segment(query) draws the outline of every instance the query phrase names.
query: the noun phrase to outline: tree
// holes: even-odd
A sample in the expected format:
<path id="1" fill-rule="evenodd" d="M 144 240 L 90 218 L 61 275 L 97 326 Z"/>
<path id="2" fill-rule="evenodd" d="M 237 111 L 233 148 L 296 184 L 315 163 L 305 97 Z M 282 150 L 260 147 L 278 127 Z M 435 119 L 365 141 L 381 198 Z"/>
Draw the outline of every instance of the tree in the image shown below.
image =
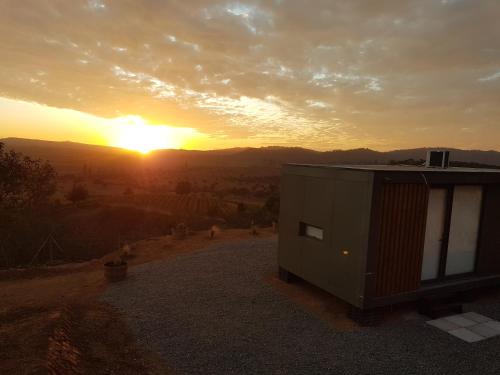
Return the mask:
<path id="1" fill-rule="evenodd" d="M 69 191 L 67 195 L 67 199 L 74 203 L 87 199 L 89 194 L 88 191 L 85 186 L 81 185 L 73 185 L 72 189 Z"/>
<path id="2" fill-rule="evenodd" d="M 189 181 L 179 181 L 176 186 L 175 190 L 177 194 L 185 195 L 190 193 L 191 191 L 191 185 Z"/>
<path id="3" fill-rule="evenodd" d="M 10 210 L 15 209 L 32 208 L 46 202 L 52 196 L 56 189 L 56 173 L 52 166 L 47 162 L 32 159 L 14 151 L 6 151 L 2 142 L 0 144 L 0 208 Z"/>
<path id="4" fill-rule="evenodd" d="M 32 249 L 40 246 L 40 241 L 45 238 L 52 225 L 51 218 L 47 216 L 46 212 L 49 207 L 50 198 L 56 190 L 56 174 L 53 168 L 46 162 L 32 159 L 14 151 L 6 151 L 4 145 L 0 142 L 0 243 L 4 259 L 0 259 L 0 267 L 17 265 L 28 262 L 32 255 Z"/>

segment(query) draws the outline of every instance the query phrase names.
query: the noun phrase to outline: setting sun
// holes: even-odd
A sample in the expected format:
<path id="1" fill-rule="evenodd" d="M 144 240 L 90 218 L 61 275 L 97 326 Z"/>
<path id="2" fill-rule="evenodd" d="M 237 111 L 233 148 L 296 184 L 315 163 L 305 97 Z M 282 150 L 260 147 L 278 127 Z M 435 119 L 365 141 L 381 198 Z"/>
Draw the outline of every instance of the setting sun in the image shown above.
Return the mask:
<path id="1" fill-rule="evenodd" d="M 165 125 L 154 125 L 148 124 L 145 120 L 138 116 L 127 116 L 116 119 L 112 121 L 113 128 L 112 145 L 123 148 L 140 152 L 146 154 L 153 150 L 162 149 L 176 149 L 185 146 L 191 139 L 197 135 L 196 130 L 189 128 L 178 128 Z"/>

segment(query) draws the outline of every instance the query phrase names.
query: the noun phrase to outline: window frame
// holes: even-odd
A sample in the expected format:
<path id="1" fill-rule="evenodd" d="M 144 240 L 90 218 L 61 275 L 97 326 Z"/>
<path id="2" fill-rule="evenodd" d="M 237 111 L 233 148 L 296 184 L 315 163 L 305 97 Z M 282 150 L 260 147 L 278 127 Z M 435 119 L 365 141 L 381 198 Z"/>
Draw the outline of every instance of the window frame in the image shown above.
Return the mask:
<path id="1" fill-rule="evenodd" d="M 305 237 L 311 239 L 318 241 L 323 241 L 324 239 L 324 229 L 318 226 L 310 224 L 303 222 L 299 222 L 299 236 Z M 315 236 L 308 233 L 308 228 L 312 228 L 312 229 L 321 231 L 321 239 L 319 236 Z"/>

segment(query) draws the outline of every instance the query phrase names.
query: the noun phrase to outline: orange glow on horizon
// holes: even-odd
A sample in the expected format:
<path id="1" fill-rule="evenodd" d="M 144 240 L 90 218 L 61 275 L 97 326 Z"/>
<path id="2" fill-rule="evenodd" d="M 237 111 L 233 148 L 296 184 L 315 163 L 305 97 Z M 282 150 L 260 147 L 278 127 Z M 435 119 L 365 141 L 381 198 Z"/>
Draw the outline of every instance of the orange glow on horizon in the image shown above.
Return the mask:
<path id="1" fill-rule="evenodd" d="M 163 149 L 176 149 L 184 147 L 196 137 L 199 133 L 195 130 L 191 128 L 180 128 L 164 125 L 153 125 L 149 124 L 139 116 L 127 116 L 111 120 L 111 136 L 108 143 L 114 146 L 140 152 L 146 154 L 154 150 Z"/>
<path id="2" fill-rule="evenodd" d="M 56 141 L 68 141 L 89 144 L 118 147 L 135 151 L 145 154 L 155 149 L 179 148 L 188 149 L 201 148 L 205 149 L 227 147 L 232 147 L 232 143 L 219 142 L 203 132 L 191 127 L 180 127 L 163 124 L 151 124 L 144 118 L 138 115 L 130 115 L 114 118 L 106 118 L 75 110 L 48 106 L 32 102 L 28 102 L 0 97 L 0 138 L 16 137 L 20 138 Z M 234 141 L 237 145 L 239 140 Z"/>

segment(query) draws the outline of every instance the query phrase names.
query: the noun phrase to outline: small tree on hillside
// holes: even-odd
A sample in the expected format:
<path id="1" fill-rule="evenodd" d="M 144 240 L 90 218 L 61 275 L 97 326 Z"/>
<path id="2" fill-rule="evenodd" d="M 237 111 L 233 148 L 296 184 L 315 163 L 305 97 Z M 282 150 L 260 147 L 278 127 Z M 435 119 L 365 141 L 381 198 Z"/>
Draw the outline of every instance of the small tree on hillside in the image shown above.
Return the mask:
<path id="1" fill-rule="evenodd" d="M 5 150 L 4 145 L 0 142 L 0 267 L 17 265 L 28 261 L 33 256 L 32 249 L 40 246 L 40 240 L 47 237 L 47 232 L 52 225 L 51 217 L 47 216 L 46 209 L 50 207 L 50 199 L 56 189 L 56 172 L 48 163 L 26 157 L 19 153 Z"/>
<path id="2" fill-rule="evenodd" d="M 67 199 L 74 203 L 76 203 L 87 199 L 89 195 L 88 191 L 85 186 L 81 185 L 73 185 L 72 189 L 68 192 L 67 197 Z"/>
<path id="3" fill-rule="evenodd" d="M 4 145 L 0 142 L 0 208 L 7 209 L 15 209 L 32 208 L 48 201 L 56 189 L 56 173 L 52 166 L 39 160 L 35 160 L 13 151 L 5 151 Z"/>

